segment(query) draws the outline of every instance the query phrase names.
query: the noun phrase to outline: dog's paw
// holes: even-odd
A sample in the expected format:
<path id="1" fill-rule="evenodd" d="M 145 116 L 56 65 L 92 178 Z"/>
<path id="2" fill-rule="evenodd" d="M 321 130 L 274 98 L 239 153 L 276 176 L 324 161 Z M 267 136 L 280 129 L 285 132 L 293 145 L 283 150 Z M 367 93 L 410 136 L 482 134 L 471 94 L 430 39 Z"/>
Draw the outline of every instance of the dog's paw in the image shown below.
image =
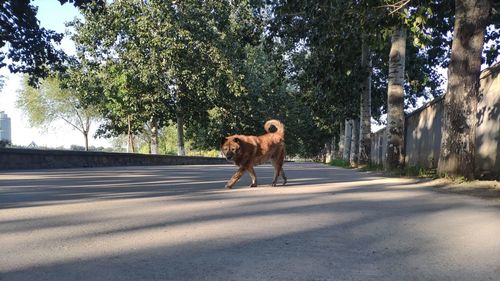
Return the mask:
<path id="1" fill-rule="evenodd" d="M 276 187 L 277 186 L 276 182 L 274 182 L 270 185 L 273 187 Z"/>
<path id="2" fill-rule="evenodd" d="M 225 188 L 228 189 L 232 189 L 232 186 L 231 185 L 227 185 L 226 183 Z"/>
<path id="3" fill-rule="evenodd" d="M 254 183 L 249 186 L 251 187 L 257 187 L 257 185 L 258 184 Z"/>

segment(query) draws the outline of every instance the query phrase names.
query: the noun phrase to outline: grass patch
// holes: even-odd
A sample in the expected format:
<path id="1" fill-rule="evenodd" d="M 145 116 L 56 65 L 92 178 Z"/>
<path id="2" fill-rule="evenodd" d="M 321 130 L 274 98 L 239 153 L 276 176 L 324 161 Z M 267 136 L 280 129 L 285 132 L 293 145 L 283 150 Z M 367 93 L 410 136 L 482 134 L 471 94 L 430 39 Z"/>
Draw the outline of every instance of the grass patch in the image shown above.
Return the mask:
<path id="1" fill-rule="evenodd" d="M 331 166 L 346 168 L 351 168 L 350 162 L 346 160 L 340 159 L 334 159 L 330 161 L 329 164 Z"/>
<path id="2" fill-rule="evenodd" d="M 389 170 L 389 171 L 385 170 L 382 164 L 370 163 L 362 167 L 358 170 L 365 171 L 369 171 L 382 172 L 387 175 L 392 176 L 418 177 L 427 178 L 436 178 L 438 177 L 436 169 L 432 169 L 415 166 L 410 166 L 398 169 Z"/>
<path id="3" fill-rule="evenodd" d="M 382 164 L 378 164 L 372 163 L 371 162 L 364 166 L 361 166 L 359 169 L 359 170 L 364 172 L 369 171 L 384 171 L 383 165 Z"/>
<path id="4" fill-rule="evenodd" d="M 438 178 L 437 172 L 436 169 L 425 168 L 417 166 L 408 166 L 401 169 L 398 169 L 388 172 L 396 176 L 416 177 L 427 178 Z"/>
<path id="5" fill-rule="evenodd" d="M 369 171 L 376 172 L 381 172 L 386 175 L 390 176 L 409 177 L 432 178 L 434 179 L 439 178 L 436 169 L 425 168 L 418 166 L 408 166 L 403 168 L 390 170 L 390 171 L 385 170 L 382 164 L 370 163 L 366 165 L 358 167 L 358 170 L 365 172 Z M 331 166 L 346 168 L 352 169 L 350 162 L 342 159 L 334 159 L 328 163 Z M 447 177 L 447 179 L 452 180 L 457 183 L 463 182 L 464 181 L 463 177 L 451 178 Z"/>

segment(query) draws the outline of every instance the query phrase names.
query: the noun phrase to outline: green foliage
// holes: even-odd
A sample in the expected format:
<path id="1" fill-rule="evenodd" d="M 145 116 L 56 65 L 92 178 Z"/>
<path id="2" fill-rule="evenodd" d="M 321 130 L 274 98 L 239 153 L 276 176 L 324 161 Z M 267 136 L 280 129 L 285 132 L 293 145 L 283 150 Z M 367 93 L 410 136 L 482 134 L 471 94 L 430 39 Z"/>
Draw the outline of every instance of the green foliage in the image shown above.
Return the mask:
<path id="1" fill-rule="evenodd" d="M 31 85 L 37 84 L 39 78 L 45 78 L 49 76 L 50 71 L 63 69 L 66 57 L 65 53 L 54 46 L 59 44 L 63 38 L 62 34 L 40 27 L 38 19 L 36 18 L 37 8 L 30 3 L 30 0 L 3 0 L 0 6 L 0 67 L 8 66 L 9 70 L 14 73 L 20 72 L 29 74 L 29 81 Z M 98 6 L 102 5 L 105 1 L 85 0 L 58 0 L 62 4 L 69 2 L 78 7 L 86 7 L 90 2 L 94 2 Z"/>
<path id="2" fill-rule="evenodd" d="M 194 140 L 193 146 L 201 149 L 218 148 L 221 137 L 233 134 L 260 135 L 264 133 L 263 125 L 266 120 L 273 119 L 278 119 L 285 124 L 287 152 L 289 156 L 298 155 L 312 157 L 318 154 L 324 139 L 326 137 L 315 123 L 311 110 L 300 101 L 300 93 L 288 88 L 285 70 L 279 55 L 275 53 L 280 51 L 263 43 L 254 46 L 248 45 L 245 48 L 247 56 L 240 69 L 243 80 L 244 94 L 237 96 L 223 96 L 214 102 L 218 106 L 209 110 L 201 121 L 192 123 L 187 132 L 188 137 Z"/>
<path id="3" fill-rule="evenodd" d="M 252 12 L 247 1 L 228 2 L 222 1 L 146 1 L 124 0 L 111 3 L 98 12 L 85 12 L 85 21 L 74 21 L 76 32 L 74 39 L 78 45 L 80 60 L 90 60 L 89 66 L 94 62 L 104 61 L 93 65 L 97 70 L 94 74 L 103 82 L 104 97 L 99 94 L 86 98 L 88 103 L 101 105 L 101 110 L 108 121 L 100 132 L 106 134 L 116 135 L 128 130 L 128 123 L 122 120 L 131 120 L 134 132 L 142 130 L 142 124 L 154 120 L 160 128 L 175 119 L 176 114 L 181 110 L 187 122 L 199 122 L 221 97 L 241 96 L 244 91 L 238 63 L 245 53 L 243 48 L 252 38 L 260 33 L 253 28 Z"/>
<path id="4" fill-rule="evenodd" d="M 39 127 L 43 129 L 48 129 L 53 122 L 57 120 L 62 120 L 76 130 L 83 134 L 87 147 L 89 129 L 92 123 L 98 119 L 98 115 L 95 109 L 82 104 L 82 89 L 72 88 L 70 83 L 64 84 L 57 77 L 49 77 L 42 81 L 37 89 L 29 85 L 29 79 L 25 77 L 22 87 L 19 91 L 16 106 L 24 111 L 28 118 L 29 123 L 33 127 Z"/>

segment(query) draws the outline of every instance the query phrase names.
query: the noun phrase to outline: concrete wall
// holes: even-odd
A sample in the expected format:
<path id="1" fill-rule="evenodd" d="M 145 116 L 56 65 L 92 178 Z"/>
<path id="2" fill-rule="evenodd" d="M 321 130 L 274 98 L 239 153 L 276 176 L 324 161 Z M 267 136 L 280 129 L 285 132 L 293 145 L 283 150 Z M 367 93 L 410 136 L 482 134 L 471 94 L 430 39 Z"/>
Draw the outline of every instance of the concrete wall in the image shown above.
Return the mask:
<path id="1" fill-rule="evenodd" d="M 155 155 L 141 154 L 119 153 L 95 152 L 72 151 L 52 150 L 18 149 L 0 148 L 0 170 L 35 169 L 67 168 L 90 167 L 117 166 L 165 165 L 173 165 L 224 164 L 229 163 L 223 158 L 199 157 Z"/>
<path id="2" fill-rule="evenodd" d="M 371 162 L 375 164 L 383 165 L 387 149 L 387 138 L 385 132 L 385 128 L 384 128 L 372 134 L 371 139 Z"/>
<path id="3" fill-rule="evenodd" d="M 481 76 L 480 99 L 478 105 L 476 139 L 476 176 L 483 178 L 493 178 L 500 179 L 500 63 L 482 72 Z M 428 168 L 437 168 L 439 158 L 441 139 L 442 117 L 444 109 L 444 97 L 439 97 L 414 112 L 406 116 L 405 121 L 405 165 L 410 166 L 416 166 Z M 379 164 L 383 164 L 386 148 L 385 128 L 372 135 L 372 143 L 371 162 Z"/>
<path id="4" fill-rule="evenodd" d="M 500 178 L 500 74 L 500 63 L 495 66 L 483 72 L 481 77 L 480 100 L 478 106 L 476 138 L 476 175 L 487 178 Z"/>
<path id="5" fill-rule="evenodd" d="M 406 116 L 405 121 L 406 126 L 405 131 L 405 165 L 410 166 L 415 166 L 431 168 L 437 168 L 437 165 L 439 158 L 441 138 L 442 116 L 444 107 L 443 98 L 439 97 L 412 113 Z"/>

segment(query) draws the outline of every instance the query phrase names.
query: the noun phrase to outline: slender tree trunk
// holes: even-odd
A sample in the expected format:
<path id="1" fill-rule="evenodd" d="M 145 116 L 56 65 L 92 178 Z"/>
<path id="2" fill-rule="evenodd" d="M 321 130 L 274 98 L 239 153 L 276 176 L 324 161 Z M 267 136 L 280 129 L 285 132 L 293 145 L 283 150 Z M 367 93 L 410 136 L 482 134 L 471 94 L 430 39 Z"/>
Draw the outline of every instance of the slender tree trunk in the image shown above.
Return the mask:
<path id="1" fill-rule="evenodd" d="M 359 150 L 360 124 L 359 119 L 356 118 L 351 120 L 352 124 L 351 152 L 350 155 L 350 164 L 353 168 L 358 166 Z"/>
<path id="2" fill-rule="evenodd" d="M 481 61 L 481 55 L 484 42 L 485 32 L 489 19 L 492 4 L 487 0 L 455 0 L 455 21 L 450 64 L 448 70 L 448 81 L 447 92 L 444 102 L 444 108 L 440 157 L 438 165 L 439 174 L 446 174 L 455 176 L 461 175 L 469 179 L 474 178 L 475 164 L 475 142 L 476 118 L 479 90 L 479 84 Z"/>
<path id="3" fill-rule="evenodd" d="M 82 126 L 81 131 L 83 133 L 85 141 L 85 151 L 89 151 L 89 142 L 88 135 L 90 131 L 91 122 L 91 118 L 86 115 L 84 115 L 84 117 L 81 123 Z"/>
<path id="4" fill-rule="evenodd" d="M 344 146 L 343 159 L 349 162 L 351 150 L 351 136 L 352 131 L 351 122 L 349 119 L 346 119 L 345 122 L 344 142 Z"/>
<path id="5" fill-rule="evenodd" d="M 361 89 L 361 98 L 360 107 L 361 105 L 360 114 L 360 130 L 359 153 L 359 165 L 366 165 L 370 161 L 371 147 L 371 87 L 372 67 L 372 63 L 367 40 L 366 35 L 362 35 L 362 52 L 361 63 L 363 71 L 365 71 Z"/>
<path id="6" fill-rule="evenodd" d="M 153 118 L 151 122 L 151 127 L 150 131 L 151 131 L 150 150 L 150 154 L 154 154 L 154 155 L 158 154 L 158 128 L 157 121 Z"/>
<path id="7" fill-rule="evenodd" d="M 177 112 L 177 123 L 178 143 L 178 154 L 179 156 L 183 156 L 185 155 L 184 138 L 184 131 L 183 129 L 184 125 L 184 121 L 180 107 L 178 107 Z"/>
<path id="8" fill-rule="evenodd" d="M 338 159 L 342 159 L 343 158 L 343 154 L 345 145 L 344 146 L 345 139 L 345 135 L 344 124 L 342 123 L 340 123 L 339 128 L 340 128 L 338 146 L 339 146 L 338 155 L 337 154 Z"/>
<path id="9" fill-rule="evenodd" d="M 337 139 L 335 135 L 332 140 L 331 147 L 331 159 L 330 161 L 336 158 L 337 150 Z"/>
<path id="10" fill-rule="evenodd" d="M 131 127 L 131 119 L 129 114 L 128 119 L 128 130 L 127 134 L 128 138 L 127 152 L 130 153 L 135 153 L 134 137 L 133 134 Z"/>
<path id="11" fill-rule="evenodd" d="M 389 56 L 388 93 L 388 110 L 387 139 L 387 151 L 385 165 L 385 169 L 389 170 L 402 167 L 404 162 L 403 159 L 403 151 L 404 141 L 403 137 L 404 129 L 404 81 L 405 63 L 406 41 L 406 30 L 402 27 L 398 27 L 394 32 L 391 39 L 391 48 Z"/>
<path id="12" fill-rule="evenodd" d="M 324 163 L 328 163 L 331 162 L 332 158 L 333 149 L 332 148 L 332 139 L 331 139 L 325 142 L 325 152 Z"/>

